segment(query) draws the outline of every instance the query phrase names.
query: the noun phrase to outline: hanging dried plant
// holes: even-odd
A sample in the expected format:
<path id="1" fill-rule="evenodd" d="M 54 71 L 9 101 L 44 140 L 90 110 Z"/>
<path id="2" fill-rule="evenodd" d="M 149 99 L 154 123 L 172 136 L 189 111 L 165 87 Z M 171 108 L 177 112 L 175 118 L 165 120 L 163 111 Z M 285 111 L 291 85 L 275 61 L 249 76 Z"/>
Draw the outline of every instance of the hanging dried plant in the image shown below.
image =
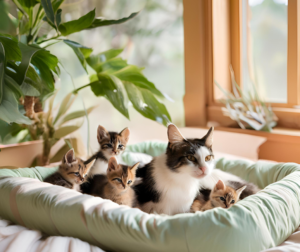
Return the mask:
<path id="1" fill-rule="evenodd" d="M 255 85 L 252 83 L 251 88 L 247 93 L 240 88 L 236 82 L 233 70 L 231 66 L 230 67 L 233 94 L 225 90 L 216 82 L 215 83 L 224 94 L 226 99 L 219 100 L 226 105 L 222 108 L 223 114 L 230 117 L 233 120 L 237 122 L 239 126 L 243 129 L 253 129 L 259 131 L 264 131 L 271 132 L 272 128 L 276 126 L 278 120 L 277 116 L 273 112 L 271 107 L 266 105 L 259 96 Z"/>

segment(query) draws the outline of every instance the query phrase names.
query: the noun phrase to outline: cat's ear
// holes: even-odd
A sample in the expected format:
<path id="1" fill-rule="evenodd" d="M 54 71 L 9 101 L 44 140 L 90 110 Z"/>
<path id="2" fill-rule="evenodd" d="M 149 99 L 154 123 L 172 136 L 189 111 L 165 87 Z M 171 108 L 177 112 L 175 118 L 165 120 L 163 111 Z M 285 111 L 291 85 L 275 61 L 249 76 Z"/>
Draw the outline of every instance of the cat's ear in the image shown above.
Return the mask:
<path id="1" fill-rule="evenodd" d="M 213 135 L 214 129 L 212 126 L 207 133 L 202 139 L 205 140 L 205 146 L 211 148 L 213 143 Z"/>
<path id="2" fill-rule="evenodd" d="M 139 162 L 135 164 L 130 168 L 133 173 L 135 174 L 136 170 L 138 167 L 140 163 L 141 162 Z"/>
<path id="3" fill-rule="evenodd" d="M 72 149 L 68 151 L 65 155 L 63 159 L 64 163 L 68 164 L 69 165 L 70 165 L 77 162 L 76 157 L 75 159 L 75 154 L 74 149 Z"/>
<path id="4" fill-rule="evenodd" d="M 221 180 L 219 180 L 215 186 L 214 189 L 214 191 L 223 190 L 225 190 L 225 186 L 226 187 L 223 181 Z"/>
<path id="5" fill-rule="evenodd" d="M 118 169 L 118 163 L 116 158 L 115 157 L 111 157 L 108 162 L 108 171 L 113 171 Z"/>
<path id="6" fill-rule="evenodd" d="M 175 144 L 183 141 L 186 140 L 180 132 L 178 128 L 173 124 L 169 124 L 168 127 L 168 132 L 167 130 L 168 138 L 168 139 L 171 144 Z"/>
<path id="7" fill-rule="evenodd" d="M 130 133 L 129 127 L 128 129 L 126 126 L 126 128 L 122 130 L 119 134 L 123 139 L 123 140 L 125 143 L 126 145 L 129 139 Z"/>
<path id="8" fill-rule="evenodd" d="M 240 188 L 236 190 L 237 196 L 238 200 L 239 199 L 241 194 L 247 186 L 245 185 Z"/>
<path id="9" fill-rule="evenodd" d="M 97 137 L 99 144 L 103 138 L 107 138 L 109 135 L 108 131 L 103 127 L 104 126 L 99 125 L 97 131 Z"/>
<path id="10" fill-rule="evenodd" d="M 86 168 L 89 172 L 90 169 L 94 164 L 96 160 L 97 159 L 94 159 L 92 160 L 88 163 L 84 162 L 85 166 L 86 164 Z"/>

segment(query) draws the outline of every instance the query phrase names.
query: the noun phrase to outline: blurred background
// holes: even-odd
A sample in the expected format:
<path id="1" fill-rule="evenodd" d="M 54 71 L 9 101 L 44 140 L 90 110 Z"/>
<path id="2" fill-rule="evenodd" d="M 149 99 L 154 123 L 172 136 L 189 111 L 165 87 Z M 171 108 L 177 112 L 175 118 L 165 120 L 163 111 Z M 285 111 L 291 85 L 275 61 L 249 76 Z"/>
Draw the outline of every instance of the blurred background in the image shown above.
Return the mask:
<path id="1" fill-rule="evenodd" d="M 182 13 L 183 9 L 182 0 L 167 0 L 163 1 L 155 0 L 146 1 L 136 0 L 127 1 L 123 0 L 91 0 L 87 1 L 67 0 L 63 4 L 64 13 L 62 17 L 63 22 L 78 18 L 96 7 L 96 16 L 108 19 L 118 19 L 129 15 L 133 12 L 141 11 L 137 17 L 123 24 L 103 27 L 70 35 L 68 38 L 93 49 L 95 54 L 112 48 L 125 48 L 121 56 L 130 64 L 134 64 L 140 67 L 145 67 L 144 75 L 157 86 L 167 97 L 164 102 L 174 123 L 179 126 L 184 126 L 184 110 L 183 106 L 184 84 L 183 23 Z M 130 106 L 130 121 L 121 114 L 103 97 L 95 97 L 88 87 L 80 92 L 72 111 L 82 109 L 82 98 L 87 108 L 99 103 L 97 108 L 90 114 L 90 145 L 93 151 L 97 149 L 96 129 L 100 123 L 109 130 L 119 131 L 126 127 L 146 127 L 150 129 L 152 125 L 157 123 L 143 117 Z M 71 48 L 63 43 L 60 43 L 49 47 L 50 51 L 59 56 L 61 63 L 65 67 L 56 86 L 60 90 L 56 102 L 62 99 L 67 92 L 71 92 L 74 88 L 71 77 L 73 75 L 73 81 L 76 88 L 89 83 L 89 78 Z M 78 133 L 83 137 L 83 141 L 86 145 L 87 131 L 87 121 Z"/>

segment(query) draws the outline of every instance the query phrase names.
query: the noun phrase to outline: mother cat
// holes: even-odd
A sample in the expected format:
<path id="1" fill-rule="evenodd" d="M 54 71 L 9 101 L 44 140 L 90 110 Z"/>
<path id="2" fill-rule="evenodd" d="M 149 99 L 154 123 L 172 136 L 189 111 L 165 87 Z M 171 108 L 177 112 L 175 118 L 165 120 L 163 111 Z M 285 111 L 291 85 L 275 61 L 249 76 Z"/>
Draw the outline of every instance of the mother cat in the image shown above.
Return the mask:
<path id="1" fill-rule="evenodd" d="M 141 177 L 141 182 L 134 187 L 136 194 L 138 207 L 142 210 L 149 213 L 167 214 L 172 215 L 185 212 L 189 212 L 191 206 L 201 187 L 212 188 L 216 184 L 216 180 L 221 179 L 225 182 L 229 180 L 244 182 L 237 177 L 231 174 L 216 170 L 213 173 L 214 165 L 214 157 L 212 149 L 213 139 L 213 128 L 210 128 L 207 134 L 202 139 L 188 139 L 184 138 L 176 126 L 171 123 L 168 127 L 168 139 L 169 141 L 166 153 L 154 158 L 149 164 L 137 170 L 137 177 Z"/>

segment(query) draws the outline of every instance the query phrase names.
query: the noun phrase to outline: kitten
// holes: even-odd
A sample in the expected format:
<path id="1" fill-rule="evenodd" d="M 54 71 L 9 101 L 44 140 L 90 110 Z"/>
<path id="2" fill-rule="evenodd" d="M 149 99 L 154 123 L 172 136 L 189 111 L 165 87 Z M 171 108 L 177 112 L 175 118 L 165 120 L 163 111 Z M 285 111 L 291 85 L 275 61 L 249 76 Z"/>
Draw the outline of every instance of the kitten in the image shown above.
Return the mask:
<path id="1" fill-rule="evenodd" d="M 174 124 L 169 124 L 168 129 L 168 139 L 169 141 L 166 153 L 154 158 L 149 164 L 137 170 L 137 177 L 141 177 L 141 183 L 134 186 L 137 198 L 138 206 L 140 209 L 148 213 L 155 212 L 159 214 L 166 214 L 173 215 L 178 213 L 189 212 L 192 204 L 199 190 L 199 184 L 206 176 L 210 174 L 214 167 L 214 157 L 212 149 L 213 137 L 213 129 L 212 127 L 202 139 L 185 139 Z"/>
<path id="2" fill-rule="evenodd" d="M 123 129 L 120 133 L 114 132 L 108 132 L 103 126 L 99 125 L 97 131 L 97 138 L 100 145 L 100 150 L 89 159 L 90 160 L 96 159 L 95 163 L 89 173 L 89 178 L 96 174 L 105 174 L 108 166 L 108 160 L 112 157 L 118 157 L 122 154 L 126 147 L 127 142 L 128 142 L 130 134 L 130 130 L 127 128 Z"/>
<path id="3" fill-rule="evenodd" d="M 135 173 L 139 163 L 132 166 L 133 167 L 118 164 L 115 157 L 111 157 L 108 162 L 107 175 L 99 174 L 94 176 L 90 188 L 90 194 L 92 195 L 101 197 L 105 199 L 109 199 L 118 204 L 133 207 L 135 200 L 135 194 L 132 186 L 135 180 Z"/>
<path id="4" fill-rule="evenodd" d="M 85 177 L 86 177 L 91 166 L 93 165 L 94 161 L 90 162 L 85 162 L 79 158 L 76 158 L 73 149 L 70 149 L 65 155 L 62 160 L 62 162 L 59 167 L 57 172 L 51 175 L 44 180 L 44 182 L 47 182 L 55 185 L 59 185 L 67 188 L 75 190 L 80 192 L 80 184 L 84 183 Z"/>
<path id="5" fill-rule="evenodd" d="M 243 199 L 260 191 L 261 189 L 254 184 L 246 181 L 230 173 L 222 171 L 218 169 L 214 169 L 212 173 L 208 176 L 206 178 L 200 186 L 199 192 L 207 201 L 209 197 L 209 195 L 214 186 L 220 179 L 224 182 L 226 186 L 229 186 L 236 190 L 241 187 L 246 186 L 246 189 L 242 191 L 240 198 L 241 199 Z"/>
<path id="6" fill-rule="evenodd" d="M 230 208 L 233 205 L 239 201 L 241 193 L 245 190 L 246 186 L 247 185 L 245 185 L 240 188 L 236 190 L 230 186 L 226 186 L 222 180 L 219 180 L 213 189 L 210 193 L 209 198 L 207 201 L 199 195 L 195 200 L 191 208 L 192 212 L 199 211 L 204 211 L 212 209 L 218 207 L 226 208 Z"/>

